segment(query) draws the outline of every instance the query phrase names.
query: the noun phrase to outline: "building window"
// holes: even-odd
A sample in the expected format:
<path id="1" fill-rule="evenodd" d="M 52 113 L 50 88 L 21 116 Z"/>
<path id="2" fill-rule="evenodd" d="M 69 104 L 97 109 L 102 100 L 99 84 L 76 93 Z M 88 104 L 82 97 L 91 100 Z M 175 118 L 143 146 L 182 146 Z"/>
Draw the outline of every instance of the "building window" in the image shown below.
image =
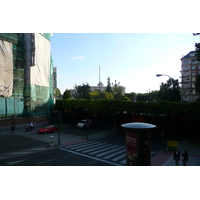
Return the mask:
<path id="1" fill-rule="evenodd" d="M 183 71 L 182 76 L 189 76 L 189 72 L 184 72 Z"/>
<path id="2" fill-rule="evenodd" d="M 192 76 L 194 76 L 196 74 L 195 71 L 192 71 Z"/>
<path id="3" fill-rule="evenodd" d="M 197 77 L 192 77 L 192 81 L 194 82 L 196 78 Z"/>
<path id="4" fill-rule="evenodd" d="M 195 60 L 191 60 L 191 63 L 194 64 L 195 64 Z"/>
<path id="5" fill-rule="evenodd" d="M 192 65 L 192 69 L 195 70 L 196 68 L 196 66 L 194 65 Z"/>

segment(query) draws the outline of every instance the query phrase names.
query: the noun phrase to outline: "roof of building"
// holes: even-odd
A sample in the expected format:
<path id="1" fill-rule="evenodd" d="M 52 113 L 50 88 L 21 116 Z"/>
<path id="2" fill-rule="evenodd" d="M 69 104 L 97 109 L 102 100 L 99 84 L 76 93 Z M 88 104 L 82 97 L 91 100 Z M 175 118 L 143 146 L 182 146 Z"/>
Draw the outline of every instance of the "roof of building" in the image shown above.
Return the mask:
<path id="1" fill-rule="evenodd" d="M 190 51 L 187 55 L 183 56 L 182 59 L 188 58 L 192 57 L 189 55 L 192 53 L 196 53 L 196 51 Z"/>

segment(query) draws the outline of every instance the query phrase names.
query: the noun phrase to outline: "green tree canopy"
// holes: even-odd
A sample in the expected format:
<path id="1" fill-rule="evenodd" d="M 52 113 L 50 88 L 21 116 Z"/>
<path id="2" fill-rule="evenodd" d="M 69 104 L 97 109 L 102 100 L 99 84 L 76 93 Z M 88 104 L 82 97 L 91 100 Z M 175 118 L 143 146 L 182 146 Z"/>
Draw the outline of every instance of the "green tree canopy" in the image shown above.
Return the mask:
<path id="1" fill-rule="evenodd" d="M 71 94 L 69 89 L 68 91 L 67 88 L 63 94 L 63 99 L 67 99 L 71 98 Z"/>
<path id="2" fill-rule="evenodd" d="M 114 99 L 114 97 L 113 93 L 104 91 L 104 93 L 103 91 L 101 95 L 103 99 Z"/>
<path id="3" fill-rule="evenodd" d="M 137 94 L 133 92 L 131 93 L 125 93 L 126 98 L 127 97 L 132 101 L 136 100 L 137 98 Z"/>
<path id="4" fill-rule="evenodd" d="M 105 90 L 107 92 L 112 92 L 112 89 L 110 81 L 110 77 L 108 77 L 107 81 L 108 79 L 107 84 L 107 86 Z"/>
<path id="5" fill-rule="evenodd" d="M 99 91 L 95 90 L 93 92 L 92 90 L 89 94 L 90 99 L 99 99 L 99 94 L 100 96 Z"/>
<path id="6" fill-rule="evenodd" d="M 91 88 L 88 83 L 86 84 L 83 83 L 83 85 L 79 85 L 78 87 L 77 85 L 75 86 L 76 92 L 76 96 L 75 94 L 76 98 L 81 99 L 90 99 L 90 97 L 89 93 L 91 92 Z"/>
<path id="7" fill-rule="evenodd" d="M 181 99 L 180 92 L 180 88 L 178 80 L 177 80 L 170 78 L 169 79 L 166 84 L 162 82 L 160 86 L 160 90 L 158 92 L 158 100 L 163 101 L 180 101 Z"/>
<path id="8" fill-rule="evenodd" d="M 195 54 L 196 57 L 196 60 L 199 61 L 200 61 L 200 43 L 195 43 L 196 56 Z M 200 33 L 193 33 L 194 36 L 200 35 Z"/>
<path id="9" fill-rule="evenodd" d="M 194 84 L 195 84 L 195 91 L 199 93 L 200 95 L 200 74 L 196 76 L 196 80 Z"/>
<path id="10" fill-rule="evenodd" d="M 59 89 L 57 87 L 54 94 L 55 97 L 61 97 L 61 93 Z"/>
<path id="11" fill-rule="evenodd" d="M 123 87 L 119 85 L 121 84 L 118 82 L 118 84 L 116 80 L 115 79 L 115 84 L 113 85 L 112 92 L 114 96 L 114 99 L 119 100 L 121 100 L 122 99 L 124 95 L 123 92 Z"/>

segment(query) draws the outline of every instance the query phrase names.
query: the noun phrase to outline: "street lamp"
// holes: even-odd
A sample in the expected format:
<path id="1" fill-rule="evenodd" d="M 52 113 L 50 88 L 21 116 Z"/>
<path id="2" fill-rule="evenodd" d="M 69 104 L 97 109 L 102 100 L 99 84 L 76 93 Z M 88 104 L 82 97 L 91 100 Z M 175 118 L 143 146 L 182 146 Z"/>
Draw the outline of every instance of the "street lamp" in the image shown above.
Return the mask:
<path id="1" fill-rule="evenodd" d="M 169 75 L 163 74 L 156 74 L 157 77 L 163 76 L 167 76 L 172 79 Z"/>
<path id="2" fill-rule="evenodd" d="M 174 79 L 168 75 L 164 74 L 156 74 L 157 77 L 164 76 L 166 76 L 170 78 L 170 79 Z M 173 101 L 175 101 L 175 96 L 173 91 Z M 176 89 L 174 87 L 174 83 L 173 85 L 173 89 Z"/>
<path id="3" fill-rule="evenodd" d="M 175 140 L 175 120 L 174 116 L 172 116 L 173 118 L 173 140 Z M 173 78 L 168 75 L 164 74 L 156 74 L 157 77 L 163 76 L 167 76 L 171 79 Z M 174 96 L 175 97 L 174 92 L 173 91 L 173 100 L 175 100 Z M 173 103 L 173 115 L 174 113 L 174 101 Z M 173 87 L 174 89 L 174 85 L 173 83 Z"/>

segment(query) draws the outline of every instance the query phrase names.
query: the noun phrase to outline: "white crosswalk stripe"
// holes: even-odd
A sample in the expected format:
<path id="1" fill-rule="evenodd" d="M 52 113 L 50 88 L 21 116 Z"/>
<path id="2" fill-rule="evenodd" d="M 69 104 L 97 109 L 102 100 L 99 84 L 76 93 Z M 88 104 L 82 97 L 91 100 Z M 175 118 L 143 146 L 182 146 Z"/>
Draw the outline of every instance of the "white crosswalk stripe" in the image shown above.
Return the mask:
<path id="1" fill-rule="evenodd" d="M 104 155 L 109 154 L 113 152 L 117 152 L 115 151 L 118 150 L 124 149 L 123 145 L 122 147 L 118 147 L 110 150 L 97 155 L 95 156 L 100 157 Z"/>
<path id="2" fill-rule="evenodd" d="M 105 143 L 93 141 L 88 141 L 77 144 L 71 145 L 69 145 L 64 148 L 68 149 L 85 154 L 87 154 L 95 156 L 94 159 L 98 157 L 98 158 L 102 158 L 108 160 L 112 157 L 114 160 L 115 161 L 123 161 L 126 157 L 126 147 L 122 146 Z M 117 155 L 117 157 L 113 157 L 116 155 Z M 123 164 L 125 163 L 120 163 Z"/>
<path id="3" fill-rule="evenodd" d="M 125 156 L 126 150 L 124 148 L 123 150 L 115 152 L 115 153 L 109 155 L 104 157 L 106 159 L 110 158 L 121 153 L 123 153 Z"/>
<path id="4" fill-rule="evenodd" d="M 96 156 L 101 155 L 96 153 L 98 153 L 105 151 L 106 150 L 112 149 L 114 147 L 118 145 L 112 145 L 112 146 L 103 149 L 100 149 L 100 150 L 94 151 L 92 153 L 89 153 L 90 155 L 97 154 Z M 123 148 L 124 148 L 124 147 Z M 105 152 L 104 153 L 105 153 Z"/>
<path id="5" fill-rule="evenodd" d="M 64 148 L 74 152 L 80 153 L 87 156 L 93 156 L 93 158 L 106 160 L 120 164 L 125 165 L 126 163 L 126 147 L 124 146 L 115 145 L 111 144 L 93 141 L 88 141 L 80 143 L 69 145 L 68 145 Z M 154 153 L 153 151 L 152 154 Z"/>

